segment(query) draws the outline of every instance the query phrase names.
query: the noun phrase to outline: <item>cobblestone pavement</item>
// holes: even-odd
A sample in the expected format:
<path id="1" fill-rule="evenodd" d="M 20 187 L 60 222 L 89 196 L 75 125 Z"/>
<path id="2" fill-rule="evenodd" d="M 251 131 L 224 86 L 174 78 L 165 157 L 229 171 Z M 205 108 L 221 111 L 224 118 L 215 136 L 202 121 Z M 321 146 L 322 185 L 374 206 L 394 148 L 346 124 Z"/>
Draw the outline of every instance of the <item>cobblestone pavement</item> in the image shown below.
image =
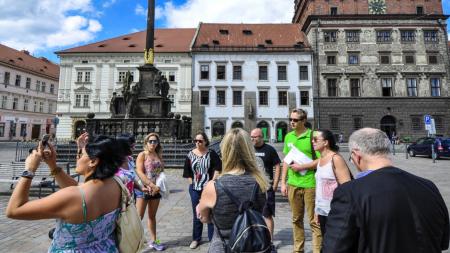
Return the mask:
<path id="1" fill-rule="evenodd" d="M 192 250 L 187 246 L 191 243 L 192 215 L 191 206 L 189 196 L 187 189 L 187 182 L 181 178 L 182 170 L 169 169 L 168 172 L 172 192 L 168 200 L 162 200 L 158 211 L 157 218 L 158 223 L 157 228 L 158 236 L 162 242 L 168 245 L 166 252 L 207 252 L 208 243 L 203 243 L 196 250 Z M 18 221 L 5 218 L 4 212 L 10 193 L 8 185 L 0 185 L 0 252 L 46 252 L 50 243 L 48 236 L 48 230 L 54 226 L 54 220 L 34 221 Z M 433 163 L 431 159 L 420 157 L 405 159 L 405 153 L 398 153 L 394 158 L 394 163 L 398 166 L 414 174 L 430 179 L 437 185 L 441 192 L 448 207 L 450 203 L 450 159 L 444 160 L 439 160 Z M 275 233 L 274 240 L 280 253 L 288 252 L 292 252 L 292 242 L 291 217 L 289 205 L 286 199 L 277 194 L 277 199 L 275 223 Z M 311 252 L 311 234 L 308 225 L 305 223 L 306 231 L 306 252 Z M 203 234 L 206 241 L 206 225 Z M 344 157 L 348 158 L 348 154 L 344 152 Z M 152 252 L 150 249 L 143 252 Z"/>

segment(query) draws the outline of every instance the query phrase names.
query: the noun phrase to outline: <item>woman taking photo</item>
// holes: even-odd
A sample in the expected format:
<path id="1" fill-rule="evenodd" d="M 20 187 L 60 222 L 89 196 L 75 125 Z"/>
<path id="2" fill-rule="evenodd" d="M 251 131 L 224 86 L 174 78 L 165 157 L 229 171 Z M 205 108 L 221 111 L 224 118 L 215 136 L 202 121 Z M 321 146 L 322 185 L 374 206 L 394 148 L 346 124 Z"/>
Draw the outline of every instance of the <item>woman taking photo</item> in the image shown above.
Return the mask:
<path id="1" fill-rule="evenodd" d="M 56 154 L 52 145 L 48 144 L 50 151 L 44 156 L 44 148 L 42 144 L 28 156 L 25 162 L 25 169 L 10 199 L 6 212 L 7 217 L 15 219 L 29 220 L 48 219 L 58 219 L 53 240 L 48 252 L 118 252 L 115 237 L 116 220 L 120 211 L 121 189 L 113 177 L 122 163 L 122 151 L 116 140 L 103 136 L 97 137 L 87 143 L 87 134 L 83 134 L 77 141 L 81 151 L 78 156 L 76 172 L 85 178 L 83 185 L 77 186 L 77 182 L 56 165 Z M 29 201 L 29 189 L 35 172 L 38 168 L 42 158 L 47 163 L 61 190 L 41 199 Z"/>
<path id="2" fill-rule="evenodd" d="M 204 132 L 198 132 L 194 140 L 196 147 L 188 153 L 185 161 L 183 175 L 184 178 L 188 178 L 189 182 L 189 192 L 191 199 L 193 214 L 193 226 L 192 241 L 189 247 L 193 249 L 197 248 L 202 238 L 203 225 L 197 217 L 195 208 L 198 204 L 204 188 L 208 182 L 216 177 L 222 168 L 221 160 L 215 151 L 208 149 L 209 144 L 209 140 Z M 208 237 L 209 241 L 212 239 L 214 228 L 212 223 L 208 223 Z"/>
<path id="3" fill-rule="evenodd" d="M 337 146 L 333 133 L 328 130 L 316 130 L 312 141 L 314 150 L 320 152 L 320 158 L 308 164 L 304 164 L 300 165 L 296 164 L 290 166 L 295 170 L 300 171 L 309 168 L 316 168 L 315 179 L 316 177 L 315 213 L 315 219 L 317 219 L 320 224 L 321 231 L 323 237 L 326 231 L 325 228 L 328 214 L 330 210 L 330 206 L 334 191 L 338 185 L 342 184 L 351 180 L 351 173 L 345 161 L 342 156 L 338 154 L 339 146 Z"/>
<path id="4" fill-rule="evenodd" d="M 149 193 L 136 194 L 136 206 L 142 220 L 146 209 L 148 206 L 148 225 L 150 236 L 149 248 L 159 251 L 163 251 L 166 247 L 157 240 L 156 233 L 156 215 L 161 197 L 160 188 L 156 185 L 156 181 L 163 170 L 164 166 L 162 159 L 162 148 L 160 142 L 159 135 L 155 133 L 149 133 L 144 140 L 144 150 L 138 156 L 136 162 L 136 171 L 143 184 L 147 187 Z"/>
<path id="5" fill-rule="evenodd" d="M 260 169 L 257 167 L 255 153 L 249 134 L 241 128 L 235 128 L 228 131 L 224 137 L 221 144 L 222 158 L 222 171 L 217 180 L 208 182 L 203 192 L 199 203 L 197 207 L 197 217 L 204 223 L 211 223 L 210 214 L 214 216 L 215 224 L 223 236 L 223 239 L 228 240 L 230 235 L 231 229 L 239 212 L 238 208 L 231 199 L 227 196 L 223 187 L 225 187 L 234 194 L 242 202 L 250 200 L 256 182 L 260 190 L 257 195 L 253 208 L 261 213 L 265 203 L 265 193 L 269 187 L 268 180 Z M 216 228 L 210 244 L 208 252 L 217 253 L 224 252 L 224 248 L 223 243 Z M 221 187 L 217 187 L 219 183 Z"/>

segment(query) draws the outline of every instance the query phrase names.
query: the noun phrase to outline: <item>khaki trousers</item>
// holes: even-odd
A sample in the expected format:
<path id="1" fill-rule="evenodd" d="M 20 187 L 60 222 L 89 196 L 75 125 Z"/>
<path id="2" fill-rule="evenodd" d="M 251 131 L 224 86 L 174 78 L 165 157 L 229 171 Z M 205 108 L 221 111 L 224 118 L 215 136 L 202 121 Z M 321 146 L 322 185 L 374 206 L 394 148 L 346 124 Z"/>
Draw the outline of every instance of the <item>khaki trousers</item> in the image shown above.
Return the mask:
<path id="1" fill-rule="evenodd" d="M 305 235 L 304 228 L 304 222 L 305 206 L 306 208 L 306 212 L 312 232 L 312 244 L 314 253 L 320 253 L 322 241 L 322 237 L 319 224 L 314 221 L 315 195 L 315 188 L 305 188 L 290 186 L 289 184 L 288 189 L 288 197 L 292 212 L 293 233 L 294 247 L 293 252 L 296 253 L 300 252 L 304 252 Z"/>

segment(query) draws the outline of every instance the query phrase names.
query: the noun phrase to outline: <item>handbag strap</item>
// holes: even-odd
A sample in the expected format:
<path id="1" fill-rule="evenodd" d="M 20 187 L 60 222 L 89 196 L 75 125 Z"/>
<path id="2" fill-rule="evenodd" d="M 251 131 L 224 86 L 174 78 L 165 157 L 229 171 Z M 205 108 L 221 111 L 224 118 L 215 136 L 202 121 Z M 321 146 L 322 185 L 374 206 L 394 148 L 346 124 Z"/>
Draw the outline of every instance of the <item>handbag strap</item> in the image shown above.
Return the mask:
<path id="1" fill-rule="evenodd" d="M 334 162 L 334 156 L 338 155 L 335 153 L 334 153 L 331 158 L 332 169 L 337 183 L 338 183 L 339 186 L 340 184 L 336 174 L 336 170 Z M 346 166 L 350 176 L 350 180 L 353 180 L 354 179 L 352 174 L 349 168 L 347 167 L 349 166 Z"/>
<path id="2" fill-rule="evenodd" d="M 122 212 L 126 211 L 127 207 L 127 206 L 131 204 L 131 197 L 130 197 L 127 189 L 119 177 L 115 176 L 114 175 L 114 179 L 118 184 L 121 189 L 121 200 Z"/>

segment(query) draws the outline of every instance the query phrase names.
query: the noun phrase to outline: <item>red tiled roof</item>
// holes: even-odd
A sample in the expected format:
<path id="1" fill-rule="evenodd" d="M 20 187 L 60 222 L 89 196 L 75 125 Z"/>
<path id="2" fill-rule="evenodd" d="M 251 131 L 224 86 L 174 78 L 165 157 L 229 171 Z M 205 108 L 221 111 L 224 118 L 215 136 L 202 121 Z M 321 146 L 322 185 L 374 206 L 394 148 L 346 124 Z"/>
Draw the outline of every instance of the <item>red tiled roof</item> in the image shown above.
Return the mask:
<path id="1" fill-rule="evenodd" d="M 283 51 L 302 50 L 309 49 L 309 45 L 305 34 L 302 32 L 299 24 L 238 24 L 216 23 L 200 23 L 199 30 L 193 46 L 193 51 L 243 51 L 248 50 L 253 51 L 258 50 Z"/>
<path id="2" fill-rule="evenodd" d="M 86 45 L 68 49 L 56 52 L 56 54 L 77 53 L 143 53 L 145 48 L 146 38 L 146 31 L 141 31 L 139 32 L 133 33 Z M 154 42 L 155 52 L 159 53 L 168 52 L 189 52 L 191 42 L 196 30 L 193 28 L 179 28 L 175 29 L 155 29 Z"/>
<path id="3" fill-rule="evenodd" d="M 43 57 L 37 58 L 31 55 L 25 50 L 21 51 L 8 47 L 4 45 L 0 44 L 0 64 L 2 63 L 7 65 L 21 69 L 25 71 L 28 71 L 37 75 L 44 75 L 54 79 L 59 79 L 59 65 L 55 64 Z"/>

